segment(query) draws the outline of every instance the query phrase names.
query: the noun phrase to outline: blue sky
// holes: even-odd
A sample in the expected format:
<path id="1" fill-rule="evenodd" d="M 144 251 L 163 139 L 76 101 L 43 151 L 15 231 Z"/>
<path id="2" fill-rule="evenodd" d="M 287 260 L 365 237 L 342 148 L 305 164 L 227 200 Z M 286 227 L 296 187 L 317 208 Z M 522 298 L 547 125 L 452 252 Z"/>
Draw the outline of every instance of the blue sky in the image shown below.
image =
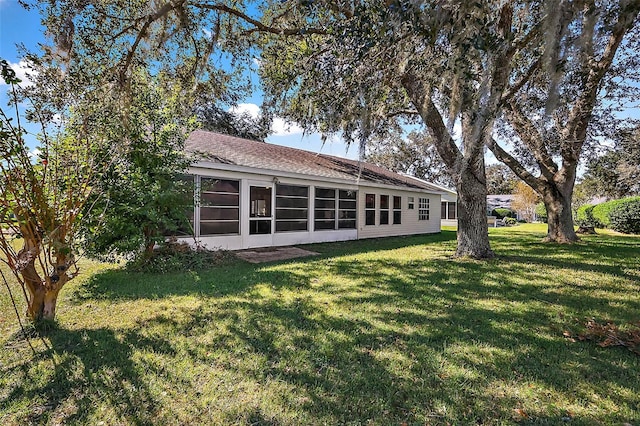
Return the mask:
<path id="1" fill-rule="evenodd" d="M 29 50 L 36 51 L 39 42 L 43 41 L 45 37 L 39 14 L 35 10 L 27 11 L 19 5 L 17 0 L 0 0 L 0 56 L 9 62 L 21 77 L 21 66 L 16 44 L 21 42 Z M 281 119 L 275 118 L 273 128 L 274 133 L 268 138 L 268 142 L 291 147 L 343 157 L 358 158 L 358 151 L 356 145 L 348 148 L 341 140 L 328 141 L 323 145 L 319 134 L 304 136 L 302 130 L 298 126 L 288 125 Z M 256 91 L 251 98 L 239 104 L 236 110 L 257 114 L 259 110 L 258 104 L 261 100 L 261 93 Z M 0 102 L 6 103 L 4 92 L 6 85 L 0 85 Z"/>

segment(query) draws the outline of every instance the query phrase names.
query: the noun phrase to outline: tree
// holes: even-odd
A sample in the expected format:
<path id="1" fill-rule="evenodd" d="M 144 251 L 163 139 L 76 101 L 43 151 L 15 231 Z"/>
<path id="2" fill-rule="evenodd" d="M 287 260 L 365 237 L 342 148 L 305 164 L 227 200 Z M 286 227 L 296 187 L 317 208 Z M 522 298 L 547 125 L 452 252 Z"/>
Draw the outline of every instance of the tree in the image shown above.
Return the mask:
<path id="1" fill-rule="evenodd" d="M 60 125 L 65 117 L 54 114 L 53 104 L 48 104 L 35 96 L 46 90 L 51 90 L 63 96 L 68 93 L 68 83 L 58 70 L 41 69 L 37 81 L 29 92 L 19 89 L 19 81 L 6 61 L 1 60 L 2 78 L 10 87 L 11 101 L 15 109 L 13 116 L 8 110 L 0 109 L 0 173 L 2 181 L 0 188 L 0 217 L 10 232 L 0 232 L 0 250 L 3 259 L 21 286 L 27 305 L 27 316 L 34 321 L 54 320 L 59 292 L 79 272 L 76 264 L 77 244 L 76 237 L 81 215 L 93 190 L 92 182 L 95 175 L 100 170 L 102 161 L 97 161 L 93 150 L 103 142 L 87 131 L 101 116 L 86 114 L 80 119 L 69 121 L 63 129 Z M 39 154 L 33 157 L 25 140 L 28 134 L 23 124 L 25 117 L 41 126 Z M 33 100 L 24 118 L 18 113 L 20 103 L 24 104 Z M 58 105 L 62 104 L 63 98 L 58 98 Z"/>
<path id="2" fill-rule="evenodd" d="M 493 256 L 487 235 L 484 143 L 493 134 L 493 124 L 501 109 L 528 80 L 529 74 L 514 75 L 511 70 L 523 61 L 521 53 L 531 42 L 540 40 L 546 25 L 544 12 L 538 2 L 530 6 L 508 2 L 422 2 L 336 3 L 331 1 L 297 2 L 272 2 L 267 18 L 275 17 L 287 27 L 309 28 L 315 30 L 293 40 L 273 35 L 265 40 L 260 70 L 271 107 L 311 131 L 330 133 L 340 132 L 349 141 L 358 141 L 362 146 L 374 135 L 383 134 L 407 122 L 423 125 L 429 131 L 437 150 L 456 186 L 459 210 L 457 255 L 484 258 Z M 460 138 L 453 131 L 455 122 L 461 126 Z"/>
<path id="3" fill-rule="evenodd" d="M 522 86 L 517 94 L 504 104 L 503 131 L 500 138 L 488 139 L 486 143 L 497 158 L 508 166 L 541 196 L 548 212 L 548 227 L 547 240 L 570 243 L 578 239 L 573 226 L 571 203 L 578 165 L 585 152 L 595 145 L 598 136 L 611 131 L 610 123 L 614 123 L 613 106 L 617 99 L 627 99 L 637 93 L 637 87 L 627 82 L 637 81 L 637 55 L 640 39 L 637 23 L 640 1 L 620 1 L 601 4 L 591 1 L 547 2 L 546 7 L 551 24 L 546 39 L 531 45 L 531 49 L 522 53 L 522 66 L 518 69 L 521 75 L 529 75 L 528 84 Z"/>
<path id="4" fill-rule="evenodd" d="M 507 194 L 513 194 L 516 186 L 519 180 L 517 176 L 506 166 L 502 164 L 494 164 L 486 167 L 487 190 L 488 194 L 502 195 Z"/>
<path id="5" fill-rule="evenodd" d="M 96 190 L 90 207 L 101 214 L 87 214 L 82 231 L 85 247 L 90 254 L 103 258 L 112 259 L 114 255 L 123 255 L 127 257 L 151 257 L 155 245 L 164 242 L 166 233 L 175 235 L 178 229 L 192 236 L 187 212 L 193 207 L 193 183 L 181 177 L 191 162 L 184 152 L 184 142 L 189 132 L 195 128 L 195 119 L 188 114 L 189 109 L 182 105 L 180 93 L 172 93 L 164 87 L 160 78 L 153 78 L 140 69 L 134 76 L 130 84 L 134 90 L 125 110 L 109 111 L 110 115 L 117 117 L 109 131 L 110 142 L 105 147 L 115 153 L 113 160 L 95 183 Z"/>
<path id="6" fill-rule="evenodd" d="M 588 194 L 593 197 L 622 198 L 628 196 L 640 194 L 640 126 L 632 129 L 622 129 L 617 135 L 615 147 L 607 150 L 604 154 L 589 161 L 585 172 L 580 183 Z"/>
<path id="7" fill-rule="evenodd" d="M 530 222 L 534 220 L 536 211 L 536 206 L 540 199 L 539 195 L 530 187 L 524 182 L 520 181 L 516 185 L 514 193 L 514 198 L 510 206 L 516 211 L 520 213 L 521 217 Z"/>
<path id="8" fill-rule="evenodd" d="M 376 138 L 368 142 L 363 160 L 399 173 L 405 173 L 447 187 L 454 187 L 445 166 L 439 156 L 431 138 L 428 133 L 413 131 L 405 137 L 400 133 L 393 133 L 385 137 Z"/>
<path id="9" fill-rule="evenodd" d="M 270 132 L 270 123 L 261 116 L 257 119 L 246 113 L 239 115 L 229 111 L 225 110 L 213 102 L 207 102 L 202 105 L 195 108 L 196 115 L 203 129 L 214 132 L 222 133 L 232 136 L 259 141 L 264 141 Z"/>
<path id="10" fill-rule="evenodd" d="M 223 88 L 242 86 L 232 84 L 241 73 L 215 69 L 212 53 L 230 60 L 235 71 L 243 59 L 252 59 L 256 41 L 262 42 L 261 74 L 269 79 L 265 87 L 271 96 L 266 105 L 266 112 L 289 111 L 289 116 L 309 130 L 319 130 L 326 134 L 341 131 L 349 141 L 355 136 L 363 143 L 380 130 L 407 120 L 426 124 L 458 189 L 459 221 L 457 255 L 481 258 L 492 256 L 487 233 L 483 145 L 510 82 L 510 70 L 516 54 L 530 40 L 525 34 L 537 18 L 527 15 L 502 2 L 467 3 L 454 1 L 408 5 L 401 3 L 338 5 L 331 1 L 302 2 L 294 1 L 271 1 L 258 5 L 207 0 L 199 1 L 135 2 L 117 0 L 89 4 L 83 0 L 42 1 L 45 23 L 56 41 L 57 49 L 50 51 L 81 70 L 87 61 L 102 63 L 116 76 L 115 83 L 126 89 L 133 64 L 149 68 L 171 70 L 176 77 L 194 76 L 198 86 L 209 85 L 211 92 L 228 93 Z M 453 122 L 461 123 L 460 148 L 452 136 Z M 448 126 L 443 112 L 435 106 L 451 105 Z"/>

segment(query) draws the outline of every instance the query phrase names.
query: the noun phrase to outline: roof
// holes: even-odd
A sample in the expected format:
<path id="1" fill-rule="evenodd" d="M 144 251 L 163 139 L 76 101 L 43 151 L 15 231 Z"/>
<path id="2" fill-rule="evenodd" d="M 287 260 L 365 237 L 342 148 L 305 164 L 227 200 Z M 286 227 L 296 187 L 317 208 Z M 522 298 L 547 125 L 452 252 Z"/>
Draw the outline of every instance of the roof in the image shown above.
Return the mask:
<path id="1" fill-rule="evenodd" d="M 198 130 L 193 132 L 186 141 L 185 148 L 187 152 L 196 154 L 199 159 L 218 164 L 233 165 L 263 170 L 293 173 L 320 178 L 328 178 L 352 181 L 357 181 L 361 184 L 368 183 L 379 185 L 388 185 L 440 193 L 444 190 L 433 184 L 398 174 L 372 164 L 268 143 L 250 140 L 207 131 Z"/>

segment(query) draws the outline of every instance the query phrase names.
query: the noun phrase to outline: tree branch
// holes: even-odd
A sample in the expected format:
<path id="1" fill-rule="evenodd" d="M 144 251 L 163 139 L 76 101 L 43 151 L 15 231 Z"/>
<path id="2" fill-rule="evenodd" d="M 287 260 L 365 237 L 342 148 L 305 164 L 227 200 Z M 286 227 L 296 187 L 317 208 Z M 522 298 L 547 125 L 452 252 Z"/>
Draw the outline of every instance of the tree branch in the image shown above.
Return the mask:
<path id="1" fill-rule="evenodd" d="M 499 145 L 493 138 L 488 138 L 486 144 L 487 146 L 499 161 L 507 165 L 515 174 L 538 192 L 541 193 L 542 185 L 538 178 L 534 176 L 516 159 L 501 147 Z"/>
<path id="2" fill-rule="evenodd" d="M 297 35 L 318 34 L 329 34 L 325 29 L 313 28 L 282 28 L 274 27 L 263 24 L 263 23 L 236 9 L 222 4 L 207 4 L 197 3 L 193 5 L 196 8 L 212 10 L 223 12 L 241 19 L 246 22 L 254 26 L 258 31 L 268 33 L 287 36 Z"/>

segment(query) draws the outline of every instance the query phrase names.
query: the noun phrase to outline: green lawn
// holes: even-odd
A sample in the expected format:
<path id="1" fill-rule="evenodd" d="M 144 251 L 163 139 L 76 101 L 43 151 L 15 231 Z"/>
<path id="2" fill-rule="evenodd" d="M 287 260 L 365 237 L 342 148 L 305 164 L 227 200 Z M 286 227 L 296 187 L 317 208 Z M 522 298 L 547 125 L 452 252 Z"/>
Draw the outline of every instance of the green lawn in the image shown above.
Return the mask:
<path id="1" fill-rule="evenodd" d="M 622 324 L 640 320 L 640 238 L 601 233 L 571 247 L 543 244 L 544 225 L 524 225 L 490 230 L 492 246 L 499 257 L 489 262 L 450 259 L 455 247 L 455 233 L 449 230 L 437 235 L 329 244 L 310 246 L 321 256 L 279 263 L 252 265 L 238 261 L 206 271 L 167 275 L 128 273 L 113 266 L 85 263 L 85 278 L 79 278 L 62 292 L 57 325 L 42 341 L 32 341 L 40 353 L 35 358 L 18 333 L 5 290 L 0 293 L 0 424 L 217 424 L 300 425 L 503 424 L 640 425 L 640 357 L 622 347 L 602 348 L 591 342 L 572 339 L 590 318 Z"/>

